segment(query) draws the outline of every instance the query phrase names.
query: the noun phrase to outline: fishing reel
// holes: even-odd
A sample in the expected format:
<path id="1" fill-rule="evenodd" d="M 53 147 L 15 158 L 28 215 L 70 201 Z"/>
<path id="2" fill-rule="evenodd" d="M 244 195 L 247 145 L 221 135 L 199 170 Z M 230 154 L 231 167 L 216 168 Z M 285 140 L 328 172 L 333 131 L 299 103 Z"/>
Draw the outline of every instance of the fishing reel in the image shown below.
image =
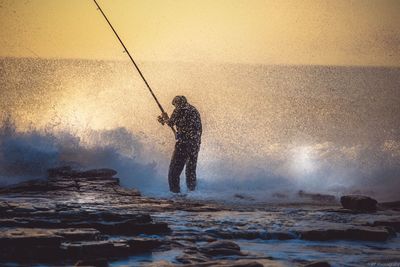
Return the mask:
<path id="1" fill-rule="evenodd" d="M 163 126 L 169 119 L 169 117 L 167 113 L 165 112 L 163 112 L 159 117 L 158 115 L 158 120 Z"/>

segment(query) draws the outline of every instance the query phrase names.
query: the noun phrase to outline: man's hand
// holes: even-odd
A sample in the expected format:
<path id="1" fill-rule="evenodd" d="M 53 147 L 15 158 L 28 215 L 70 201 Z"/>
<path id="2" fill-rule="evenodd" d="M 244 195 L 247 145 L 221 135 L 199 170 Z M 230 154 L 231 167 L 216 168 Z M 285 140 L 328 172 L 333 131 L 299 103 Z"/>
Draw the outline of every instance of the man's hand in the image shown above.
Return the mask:
<path id="1" fill-rule="evenodd" d="M 159 122 L 163 125 L 169 120 L 168 114 L 164 112 L 165 113 L 163 113 L 157 118 Z"/>

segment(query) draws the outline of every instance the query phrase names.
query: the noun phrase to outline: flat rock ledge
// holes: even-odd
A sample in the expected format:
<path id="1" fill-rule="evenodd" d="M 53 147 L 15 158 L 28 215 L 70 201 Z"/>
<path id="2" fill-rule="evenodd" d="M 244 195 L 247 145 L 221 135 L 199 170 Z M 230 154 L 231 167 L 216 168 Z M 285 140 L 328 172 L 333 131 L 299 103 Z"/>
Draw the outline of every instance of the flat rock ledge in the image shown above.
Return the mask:
<path id="1" fill-rule="evenodd" d="M 350 225 L 339 223 L 334 223 L 324 226 L 295 227 L 279 232 L 274 231 L 236 230 L 237 231 L 218 229 L 210 229 L 205 231 L 210 238 L 236 239 L 255 240 L 253 239 L 270 240 L 286 240 L 299 239 L 313 241 L 327 241 L 338 240 L 361 241 L 373 241 L 380 242 L 389 240 L 391 238 L 396 236 L 396 232 L 399 232 L 400 219 L 393 219 L 386 221 L 374 221 L 373 223 L 365 225 Z"/>
<path id="2" fill-rule="evenodd" d="M 249 207 L 235 207 L 228 205 L 182 198 L 170 199 L 158 199 L 142 196 L 138 190 L 120 187 L 120 179 L 116 177 L 117 172 L 110 169 L 99 169 L 79 171 L 66 167 L 49 170 L 48 178 L 28 181 L 11 186 L 0 188 L 0 265 L 7 263 L 26 266 L 41 264 L 49 266 L 107 266 L 110 261 L 134 256 L 172 250 L 180 251 L 172 262 L 157 261 L 143 266 L 210 266 L 229 267 L 289 266 L 266 255 L 261 256 L 242 250 L 235 240 L 283 240 L 298 239 L 314 241 L 347 240 L 383 242 L 396 235 L 400 228 L 400 219 L 396 210 L 399 206 L 398 202 L 384 203 L 385 213 L 375 210 L 376 202 L 357 197 L 351 199 L 355 203 L 345 207 L 354 209 L 348 213 L 337 207 L 323 210 L 304 211 L 301 207 L 287 208 L 263 206 Z M 212 219 L 214 214 L 228 212 L 251 212 L 255 215 L 263 211 L 269 212 L 275 222 L 279 222 L 281 212 L 294 220 L 284 222 L 278 229 L 270 227 L 271 222 L 255 219 L 253 226 L 236 220 L 219 222 Z M 323 198 L 333 205 L 337 205 L 331 197 L 303 193 L 303 197 L 312 197 Z M 176 222 L 182 216 L 193 215 L 184 228 Z M 329 266 L 328 262 L 315 262 L 307 266 Z M 371 203 L 373 208 L 366 208 Z M 363 212 L 352 212 L 359 209 Z M 310 221 L 319 223 L 309 224 Z"/>
<path id="3" fill-rule="evenodd" d="M 358 195 L 347 195 L 341 197 L 340 201 L 343 207 L 343 208 L 355 211 L 362 212 L 373 212 L 377 210 L 377 206 L 378 202 L 374 199 L 370 197 L 366 196 Z"/>
<path id="4" fill-rule="evenodd" d="M 142 197 L 138 190 L 120 187 L 119 178 L 113 177 L 118 173 L 110 169 L 98 169 L 83 171 L 73 170 L 69 167 L 48 170 L 50 176 L 46 179 L 31 180 L 7 187 L 0 188 L 0 262 L 29 262 L 59 263 L 65 259 L 70 266 L 76 262 L 92 262 L 100 258 L 105 260 L 117 257 L 121 257 L 168 248 L 170 243 L 164 238 L 172 231 L 167 223 L 153 219 L 151 214 L 160 211 L 186 210 L 191 211 L 207 211 L 220 210 L 214 205 Z M 141 236 L 148 235 L 147 239 Z"/>
<path id="5" fill-rule="evenodd" d="M 312 229 L 302 230 L 298 231 L 300 238 L 304 240 L 317 241 L 340 240 L 346 240 L 369 241 L 385 241 L 396 234 L 393 231 L 384 227 L 379 227 L 345 226 L 343 227 L 336 227 L 324 229 Z"/>

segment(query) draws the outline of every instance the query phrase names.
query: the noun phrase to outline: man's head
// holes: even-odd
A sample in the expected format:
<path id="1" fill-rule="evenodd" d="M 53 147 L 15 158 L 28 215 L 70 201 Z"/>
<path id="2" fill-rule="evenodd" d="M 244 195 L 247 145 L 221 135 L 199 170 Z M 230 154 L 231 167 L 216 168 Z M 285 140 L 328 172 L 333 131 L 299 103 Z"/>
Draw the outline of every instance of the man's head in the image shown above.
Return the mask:
<path id="1" fill-rule="evenodd" d="M 187 100 L 185 96 L 175 96 L 173 100 L 172 101 L 172 105 L 174 105 L 176 107 L 181 107 L 186 105 L 187 104 Z"/>

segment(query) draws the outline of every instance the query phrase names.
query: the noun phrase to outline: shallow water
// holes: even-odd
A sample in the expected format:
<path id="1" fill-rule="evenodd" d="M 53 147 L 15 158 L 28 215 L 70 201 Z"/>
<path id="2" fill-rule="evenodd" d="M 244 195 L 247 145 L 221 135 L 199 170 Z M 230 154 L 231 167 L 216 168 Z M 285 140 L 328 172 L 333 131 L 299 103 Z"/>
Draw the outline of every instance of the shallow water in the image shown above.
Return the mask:
<path id="1" fill-rule="evenodd" d="M 176 249 L 172 249 L 174 250 L 155 252 L 148 254 L 141 255 L 137 255 L 124 259 L 113 261 L 109 263 L 109 267 L 129 266 L 133 266 L 146 265 L 146 263 L 149 263 L 158 261 L 175 262 L 175 257 L 179 256 L 182 252 L 182 250 Z"/>
<path id="2" fill-rule="evenodd" d="M 205 234 L 216 229 L 227 233 L 248 231 L 275 232 L 288 232 L 298 229 L 316 229 L 336 225 L 360 225 L 379 218 L 386 218 L 391 215 L 378 213 L 373 215 L 369 214 L 352 215 L 325 211 L 319 207 L 306 206 L 300 207 L 270 207 L 266 210 L 246 211 L 240 211 L 202 212 L 198 213 L 190 212 L 174 212 L 155 215 L 155 218 L 168 222 L 173 230 L 173 236 L 184 241 L 187 237 Z M 385 242 L 355 241 L 308 241 L 296 239 L 287 240 L 239 239 L 231 239 L 240 245 L 241 249 L 254 257 L 271 257 L 290 266 L 298 266 L 305 262 L 316 261 L 327 261 L 334 266 L 384 266 L 400 264 L 400 236 L 395 237 Z M 170 260 L 167 256 L 164 260 Z"/>
<path id="3" fill-rule="evenodd" d="M 293 262 L 314 261 L 327 261 L 334 266 L 366 266 L 370 263 L 376 262 L 378 266 L 383 266 L 383 264 L 400 264 L 400 238 L 398 237 L 384 243 L 378 242 L 339 241 L 323 242 L 319 242 L 295 240 L 282 241 L 270 240 L 257 240 L 251 241 L 243 240 L 239 240 L 238 243 L 243 250 L 265 256 L 270 256 L 277 260 Z"/>

